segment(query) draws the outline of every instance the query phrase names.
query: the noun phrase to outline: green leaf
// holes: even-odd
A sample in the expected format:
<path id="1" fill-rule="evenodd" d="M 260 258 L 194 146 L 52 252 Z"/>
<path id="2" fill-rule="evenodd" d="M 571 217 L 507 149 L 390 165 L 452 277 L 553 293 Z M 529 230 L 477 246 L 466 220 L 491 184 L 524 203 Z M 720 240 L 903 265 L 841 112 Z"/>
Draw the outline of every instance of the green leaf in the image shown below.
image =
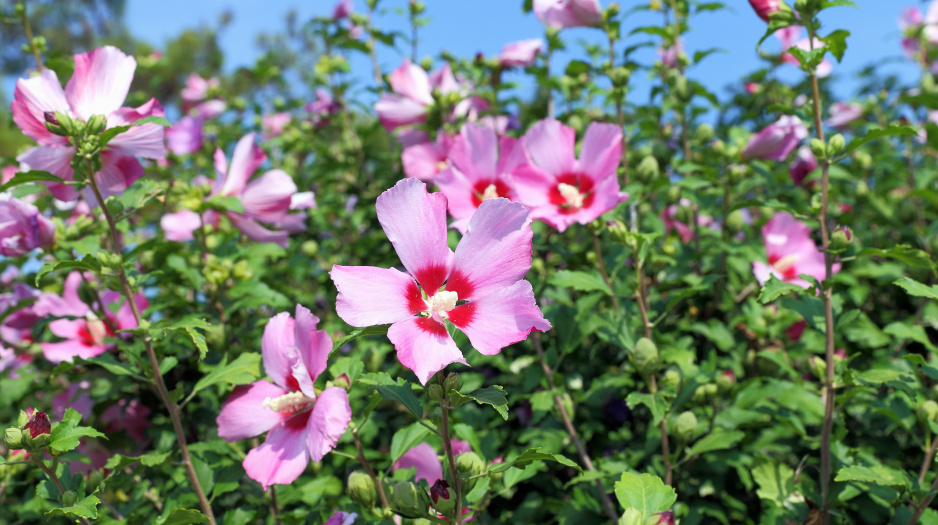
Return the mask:
<path id="1" fill-rule="evenodd" d="M 827 51 L 827 47 L 823 46 L 812 50 L 806 50 L 796 47 L 792 47 L 785 51 L 795 57 L 800 63 L 803 69 L 810 71 L 815 70 L 822 61 Z"/>
<path id="2" fill-rule="evenodd" d="M 751 472 L 753 478 L 758 485 L 757 494 L 761 499 L 774 502 L 780 507 L 785 507 L 787 501 L 795 491 L 794 480 L 794 470 L 787 465 L 778 463 L 772 458 L 758 457 L 756 465 Z"/>
<path id="3" fill-rule="evenodd" d="M 104 130 L 100 135 L 99 142 L 102 147 L 118 135 L 130 130 L 130 128 L 147 124 L 158 124 L 167 127 L 171 127 L 171 123 L 164 117 L 158 116 L 149 116 L 138 120 L 129 125 L 117 126 Z"/>
<path id="4" fill-rule="evenodd" d="M 495 473 L 505 472 L 513 467 L 523 469 L 535 461 L 553 461 L 576 469 L 582 472 L 582 469 L 573 461 L 560 454 L 544 452 L 540 452 L 541 447 L 528 449 L 523 453 L 513 460 L 493 465 L 488 471 Z"/>
<path id="5" fill-rule="evenodd" d="M 397 462 L 404 453 L 424 441 L 424 437 L 429 433 L 429 429 L 419 423 L 414 423 L 406 427 L 402 428 L 395 432 L 392 438 L 390 450 L 392 464 Z"/>
<path id="6" fill-rule="evenodd" d="M 33 170 L 29 171 L 16 173 L 11 180 L 1 186 L 0 187 L 0 192 L 4 192 L 11 188 L 21 185 L 36 182 L 54 182 L 61 183 L 65 180 L 46 171 L 38 170 Z"/>
<path id="7" fill-rule="evenodd" d="M 841 62 L 847 47 L 846 39 L 850 34 L 850 32 L 845 30 L 837 30 L 826 37 L 820 38 L 826 45 L 832 55 L 834 55 L 838 62 Z"/>
<path id="8" fill-rule="evenodd" d="M 721 429 L 715 429 L 714 431 L 695 442 L 686 453 L 687 456 L 692 456 L 714 451 L 732 448 L 745 437 L 745 433 L 741 431 L 725 431 Z"/>
<path id="9" fill-rule="evenodd" d="M 399 402 L 419 420 L 423 418 L 423 407 L 420 401 L 414 396 L 411 384 L 402 378 L 398 378 L 396 381 L 391 379 L 386 373 L 381 372 L 373 374 L 364 374 L 359 378 L 359 382 L 372 386 L 384 399 Z"/>
<path id="10" fill-rule="evenodd" d="M 778 297 L 792 293 L 802 293 L 805 291 L 801 286 L 785 282 L 779 279 L 775 275 L 771 275 L 769 279 L 762 288 L 758 299 L 760 303 L 767 304 L 775 301 Z"/>
<path id="11" fill-rule="evenodd" d="M 233 196 L 214 195 L 206 201 L 206 206 L 210 209 L 222 212 L 227 212 L 244 213 L 244 208 L 240 198 Z"/>
<path id="12" fill-rule="evenodd" d="M 842 482 L 852 481 L 873 484 L 883 486 L 909 488 L 912 484 L 908 475 L 903 471 L 886 467 L 881 465 L 875 465 L 873 466 L 849 466 L 841 468 L 836 475 L 835 482 Z"/>
<path id="13" fill-rule="evenodd" d="M 77 425 L 81 420 L 81 414 L 73 409 L 67 409 L 63 418 L 63 420 L 53 425 L 48 446 L 53 454 L 59 455 L 76 448 L 80 443 L 80 438 L 85 437 L 101 437 L 107 439 L 104 434 L 91 427 L 83 427 Z"/>
<path id="14" fill-rule="evenodd" d="M 174 331 L 188 335 L 195 345 L 199 352 L 200 359 L 204 359 L 207 354 L 208 350 L 205 337 L 201 331 L 207 331 L 211 329 L 211 325 L 203 319 L 195 316 L 188 316 L 163 328 L 168 331 Z"/>
<path id="15" fill-rule="evenodd" d="M 825 332 L 825 318 L 823 301 L 815 296 L 802 296 L 797 298 L 785 298 L 780 301 L 782 307 L 794 310 L 801 314 L 808 323 L 816 330 L 823 333 Z"/>
<path id="16" fill-rule="evenodd" d="M 586 292 L 591 291 L 601 291 L 612 296 L 612 292 L 599 274 L 594 272 L 590 273 L 578 271 L 562 270 L 557 272 L 549 279 L 549 283 L 556 286 L 564 287 Z"/>
<path id="17" fill-rule="evenodd" d="M 80 517 L 84 518 L 97 519 L 97 511 L 96 507 L 101 501 L 94 495 L 90 495 L 71 506 L 52 509 L 44 514 L 49 517 L 58 516 L 64 516 L 68 518 L 76 518 Z"/>
<path id="18" fill-rule="evenodd" d="M 917 135 L 917 131 L 913 127 L 906 125 L 895 125 L 885 128 L 871 129 L 864 135 L 851 140 L 847 145 L 842 155 L 844 158 L 855 150 L 872 141 L 883 137 L 892 136 L 913 136 Z"/>
<path id="19" fill-rule="evenodd" d="M 626 402 L 630 409 L 634 409 L 637 405 L 642 404 L 649 408 L 652 413 L 652 418 L 651 425 L 657 425 L 662 420 L 667 412 L 670 408 L 670 404 L 667 399 L 670 394 L 663 391 L 659 391 L 654 394 L 633 391 L 626 397 Z"/>
<path id="20" fill-rule="evenodd" d="M 490 405 L 502 416 L 504 420 L 508 420 L 508 414 L 507 399 L 505 395 L 503 387 L 495 385 L 483 389 L 479 389 L 467 394 L 463 394 L 454 391 L 449 394 L 456 409 L 470 400 L 476 401 L 479 404 L 486 404 Z"/>
<path id="21" fill-rule="evenodd" d="M 643 514 L 641 520 L 645 520 L 653 514 L 666 511 L 676 502 L 677 496 L 673 488 L 666 485 L 659 477 L 645 473 L 640 475 L 624 471 L 619 481 L 615 485 L 615 494 L 620 504 L 625 510 L 634 509 Z"/>
<path id="22" fill-rule="evenodd" d="M 198 510 L 190 509 L 174 509 L 163 521 L 157 520 L 157 523 L 164 525 L 190 525 L 208 523 L 208 518 Z"/>
<path id="23" fill-rule="evenodd" d="M 347 335 L 334 342 L 332 350 L 329 355 L 328 360 L 331 360 L 332 356 L 343 346 L 358 338 L 373 335 L 386 335 L 390 325 L 379 325 L 377 326 L 371 326 L 354 330 Z"/>
<path id="24" fill-rule="evenodd" d="M 70 260 L 50 262 L 43 264 L 37 273 L 35 279 L 36 286 L 39 286 L 41 278 L 47 274 L 59 270 L 74 270 L 91 271 L 97 274 L 101 273 L 101 267 L 97 257 L 90 255 L 86 255 L 79 260 L 68 261 Z"/>
<path id="25" fill-rule="evenodd" d="M 257 353 L 244 353 L 237 357 L 233 362 L 225 364 L 225 360 L 215 368 L 212 372 L 205 376 L 197 382 L 190 396 L 201 390 L 220 383 L 226 383 L 230 385 L 237 385 L 249 383 L 261 377 L 261 355 Z"/>
<path id="26" fill-rule="evenodd" d="M 139 370 L 133 365 L 129 363 L 118 362 L 111 353 L 105 353 L 105 354 L 85 360 L 85 362 L 103 367 L 104 368 L 113 374 L 121 376 L 127 376 L 140 375 L 141 371 Z"/>
<path id="27" fill-rule="evenodd" d="M 920 297 L 926 297 L 932 299 L 938 299 L 938 286 L 929 286 L 914 280 L 907 277 L 904 277 L 894 282 L 894 284 L 906 290 L 909 295 Z"/>

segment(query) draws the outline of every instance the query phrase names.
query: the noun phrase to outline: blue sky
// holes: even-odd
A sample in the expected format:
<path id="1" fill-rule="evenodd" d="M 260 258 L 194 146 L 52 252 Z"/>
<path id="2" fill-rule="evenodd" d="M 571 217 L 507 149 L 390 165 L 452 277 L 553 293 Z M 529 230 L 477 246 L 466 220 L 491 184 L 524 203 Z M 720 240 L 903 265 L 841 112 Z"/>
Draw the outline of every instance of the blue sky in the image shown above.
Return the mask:
<path id="1" fill-rule="evenodd" d="M 330 14 L 334 0 L 293 1 L 271 0 L 264 2 L 242 0 L 129 0 L 126 16 L 129 27 L 137 36 L 158 45 L 185 28 L 214 23 L 222 10 L 231 9 L 235 19 L 222 35 L 221 44 L 226 53 L 225 69 L 230 71 L 253 62 L 258 55 L 255 38 L 258 33 L 277 31 L 284 27 L 285 14 L 295 7 L 302 21 L 312 16 Z M 522 0 L 426 0 L 427 14 L 433 21 L 421 30 L 419 56 L 435 55 L 444 49 L 459 56 L 496 55 L 506 42 L 543 36 L 543 27 L 533 14 L 522 14 Z M 916 0 L 856 0 L 861 9 L 840 7 L 829 10 L 822 20 L 825 25 L 823 32 L 841 29 L 849 30 L 848 50 L 843 62 L 834 66 L 835 91 L 840 98 L 849 98 L 856 89 L 855 73 L 865 65 L 878 63 L 882 72 L 898 74 L 912 84 L 919 75 L 917 68 L 902 58 L 899 44 L 901 36 L 896 23 L 903 8 L 916 4 Z M 725 50 L 711 55 L 687 74 L 720 95 L 725 94 L 725 87 L 760 66 L 755 47 L 766 25 L 754 15 L 746 0 L 723 0 L 729 8 L 716 13 L 702 14 L 691 21 L 691 32 L 686 35 L 685 44 L 688 53 L 713 48 Z M 407 5 L 407 0 L 383 0 L 380 15 L 376 17 L 376 25 L 410 34 L 406 21 L 397 11 Z M 575 53 L 578 40 L 600 43 L 602 35 L 599 30 L 584 28 L 564 31 L 564 36 Z M 393 69 L 409 51 L 409 44 L 401 41 L 397 50 L 385 49 L 378 55 L 385 72 Z M 623 33 L 644 25 L 660 24 L 661 14 L 644 12 L 631 15 L 623 21 Z M 633 78 L 633 102 L 644 96 L 651 82 L 640 74 Z M 359 56 L 351 64 L 368 86 L 370 66 L 365 57 Z M 627 39 L 627 46 L 658 38 L 637 33 Z M 801 75 L 794 66 L 787 66 L 783 78 L 795 80 Z M 655 58 L 650 49 L 636 56 L 640 62 L 649 63 Z M 555 60 L 557 70 L 561 69 L 574 52 Z M 771 37 L 763 46 L 769 50 L 777 50 L 778 43 Z M 365 11 L 364 0 L 355 0 L 356 10 Z M 626 9 L 637 4 L 636 0 L 621 0 Z"/>

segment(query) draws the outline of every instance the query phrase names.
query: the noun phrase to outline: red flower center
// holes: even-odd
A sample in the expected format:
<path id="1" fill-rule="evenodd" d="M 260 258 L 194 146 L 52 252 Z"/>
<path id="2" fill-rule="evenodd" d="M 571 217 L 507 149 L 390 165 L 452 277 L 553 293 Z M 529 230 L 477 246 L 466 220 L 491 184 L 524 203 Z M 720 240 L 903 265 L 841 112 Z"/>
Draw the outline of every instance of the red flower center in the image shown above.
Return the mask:
<path id="1" fill-rule="evenodd" d="M 552 188 L 549 193 L 550 202 L 556 206 L 559 213 L 564 214 L 573 214 L 584 208 L 588 208 L 592 205 L 595 195 L 593 182 L 589 177 L 579 174 L 565 174 L 557 177 L 557 185 Z"/>

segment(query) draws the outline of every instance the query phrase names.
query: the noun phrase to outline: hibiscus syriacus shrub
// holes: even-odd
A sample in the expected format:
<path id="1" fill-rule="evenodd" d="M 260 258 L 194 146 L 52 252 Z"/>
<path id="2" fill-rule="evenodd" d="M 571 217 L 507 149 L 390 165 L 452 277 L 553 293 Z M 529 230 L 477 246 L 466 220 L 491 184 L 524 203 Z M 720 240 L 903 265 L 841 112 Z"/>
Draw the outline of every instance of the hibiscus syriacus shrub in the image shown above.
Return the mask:
<path id="1" fill-rule="evenodd" d="M 759 48 L 765 64 L 720 97 L 693 80 L 709 53 L 686 53 L 699 14 L 728 6 L 680 0 L 641 2 L 626 9 L 605 0 L 517 1 L 544 25 L 544 35 L 503 35 L 500 56 L 458 57 L 420 47 L 419 33 L 432 15 L 421 2 L 342 0 L 325 16 L 261 41 L 266 51 L 254 66 L 224 76 L 215 61 L 167 45 L 166 53 L 105 45 L 55 54 L 23 3 L 4 15 L 23 24 L 34 66 L 16 80 L 8 115 L 19 141 L 5 145 L 0 198 L 0 393 L 0 522 L 297 524 L 408 523 L 617 523 L 625 525 L 727 523 L 934 523 L 938 429 L 936 217 L 938 4 L 903 12 L 900 50 L 922 69 L 921 86 L 905 86 L 870 69 L 855 100 L 833 98 L 828 78 L 849 48 L 848 32 L 819 23 L 852 1 L 750 1 L 749 22 L 766 28 Z M 403 6 L 409 37 L 378 27 L 376 14 Z M 796 83 L 777 80 L 781 68 L 799 71 Z M 608 47 L 574 45 L 581 35 Z"/>

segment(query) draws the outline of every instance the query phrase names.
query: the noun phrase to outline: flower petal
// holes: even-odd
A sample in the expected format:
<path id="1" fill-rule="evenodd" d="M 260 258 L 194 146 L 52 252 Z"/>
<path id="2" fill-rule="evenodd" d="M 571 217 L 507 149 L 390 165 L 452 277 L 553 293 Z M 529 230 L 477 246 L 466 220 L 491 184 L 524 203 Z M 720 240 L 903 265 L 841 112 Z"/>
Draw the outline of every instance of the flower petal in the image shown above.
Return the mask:
<path id="1" fill-rule="evenodd" d="M 326 368 L 328 356 L 333 347 L 331 338 L 326 331 L 317 329 L 319 319 L 303 306 L 297 305 L 295 315 L 295 343 L 299 353 L 299 357 L 313 382 Z"/>
<path id="2" fill-rule="evenodd" d="M 261 483 L 266 491 L 271 484 L 289 484 L 296 480 L 305 470 L 309 463 L 309 454 L 306 444 L 306 426 L 310 412 L 306 411 L 288 418 L 278 423 L 269 431 L 265 443 L 249 452 L 243 462 L 245 470 L 250 478 Z"/>
<path id="3" fill-rule="evenodd" d="M 462 354 L 442 324 L 429 317 L 412 317 L 395 323 L 389 328 L 388 337 L 395 346 L 400 363 L 410 369 L 416 374 L 419 381 L 425 385 L 432 376 L 452 363 L 460 363 L 468 366 Z"/>
<path id="4" fill-rule="evenodd" d="M 527 209 L 522 204 L 503 198 L 484 200 L 472 217 L 465 235 L 456 249 L 452 272 L 447 283 L 447 291 L 457 292 L 459 300 L 471 300 L 484 297 L 500 289 L 507 287 L 524 278 L 531 265 L 532 240 L 533 234 Z"/>
<path id="5" fill-rule="evenodd" d="M 165 128 L 159 124 L 151 123 L 138 126 L 134 126 L 113 138 L 108 144 L 108 148 L 130 156 L 136 156 L 154 159 L 159 159 L 165 156 L 164 138 Z M 137 108 L 120 108 L 108 117 L 108 128 L 131 124 L 143 118 L 150 116 L 164 116 L 164 110 L 155 98 Z M 199 142 L 201 142 L 201 124 L 198 129 L 200 133 Z"/>
<path id="6" fill-rule="evenodd" d="M 285 248 L 289 247 L 289 232 L 282 230 L 271 230 L 261 225 L 252 218 L 239 213 L 229 212 L 227 215 L 232 224 L 247 237 L 257 242 L 269 242 L 277 244 Z"/>
<path id="7" fill-rule="evenodd" d="M 498 174 L 496 170 L 498 161 L 498 137 L 493 129 L 474 124 L 468 123 L 463 126 L 460 134 L 455 137 L 449 152 L 449 157 L 452 163 L 470 178 L 474 180 L 484 179 L 495 180 Z"/>
<path id="8" fill-rule="evenodd" d="M 425 70 L 419 66 L 410 62 L 410 60 L 405 59 L 402 65 L 393 71 L 389 77 L 389 82 L 393 90 L 397 93 L 425 105 L 429 105 L 433 104 L 433 100 L 431 92 L 429 78 Z"/>
<path id="9" fill-rule="evenodd" d="M 295 346 L 296 342 L 295 333 L 295 322 L 288 312 L 281 312 L 270 319 L 264 329 L 261 345 L 264 368 L 268 376 L 280 387 L 293 391 L 297 390 L 297 386 L 292 378 L 292 364 L 296 357 Z"/>
<path id="10" fill-rule="evenodd" d="M 21 163 L 25 164 L 31 169 L 46 171 L 60 177 L 66 181 L 73 181 L 73 170 L 70 164 L 75 152 L 75 147 L 47 147 L 41 146 L 32 148 L 19 155 L 16 160 Z M 72 201 L 78 199 L 78 194 L 74 186 L 55 182 L 45 183 L 54 197 L 63 201 Z"/>
<path id="11" fill-rule="evenodd" d="M 427 117 L 427 106 L 410 98 L 392 94 L 383 94 L 380 98 L 378 102 L 374 104 L 374 108 L 378 115 L 379 119 L 386 130 L 392 131 L 398 127 L 413 124 L 418 124 L 423 122 Z"/>
<path id="12" fill-rule="evenodd" d="M 52 134 L 45 126 L 44 113 L 48 111 L 57 111 L 67 114 L 71 112 L 63 90 L 55 72 L 50 69 L 43 69 L 39 75 L 29 78 L 22 78 L 17 81 L 11 108 L 15 124 L 28 136 L 45 146 L 62 145 L 67 144 L 67 138 Z"/>
<path id="13" fill-rule="evenodd" d="M 75 65 L 74 72 L 66 87 L 65 96 L 77 116 L 86 121 L 93 115 L 107 116 L 119 109 L 125 100 L 134 76 L 136 62 L 134 58 L 125 54 L 114 46 L 104 46 L 90 52 L 75 55 Z"/>
<path id="14" fill-rule="evenodd" d="M 102 167 L 95 175 L 99 191 L 104 199 L 113 195 L 120 195 L 138 179 L 142 177 L 145 173 L 143 168 L 139 161 L 134 157 L 123 155 L 115 151 L 107 150 L 101 153 Z M 85 199 L 91 207 L 98 206 L 97 199 L 90 185 L 85 188 Z"/>
<path id="15" fill-rule="evenodd" d="M 592 123 L 588 128 L 583 139 L 579 160 L 580 171 L 590 175 L 596 180 L 600 180 L 606 177 L 616 177 L 622 154 L 622 132 L 619 126 L 610 124 Z"/>
<path id="16" fill-rule="evenodd" d="M 338 441 L 345 432 L 351 420 L 352 414 L 347 393 L 344 389 L 337 387 L 328 387 L 317 397 L 308 421 L 306 442 L 311 459 L 316 462 L 321 461 L 324 456 L 335 447 Z"/>
<path id="17" fill-rule="evenodd" d="M 441 166 L 446 166 L 447 153 L 437 143 L 423 143 L 410 146 L 404 149 L 401 158 L 405 175 L 411 177 L 426 181 L 432 180 L 441 170 Z"/>
<path id="18" fill-rule="evenodd" d="M 76 357 L 87 359 L 101 355 L 105 352 L 106 347 L 102 345 L 86 345 L 81 340 L 75 339 L 69 339 L 64 341 L 55 343 L 41 343 L 41 347 L 45 358 L 52 363 L 71 362 Z"/>
<path id="19" fill-rule="evenodd" d="M 241 199 L 246 215 L 264 222 L 274 222 L 282 219 L 290 209 L 292 195 L 297 192 L 297 186 L 290 175 L 281 170 L 271 170 L 256 178 L 249 183 L 244 190 Z"/>
<path id="20" fill-rule="evenodd" d="M 228 167 L 225 180 L 220 189 L 220 194 L 225 196 L 240 195 L 244 192 L 248 180 L 261 164 L 266 160 L 267 156 L 255 141 L 255 133 L 251 133 L 241 138 L 236 145 L 231 163 Z M 216 170 L 220 166 L 216 157 Z"/>
<path id="21" fill-rule="evenodd" d="M 329 273 L 339 292 L 336 303 L 336 312 L 344 321 L 353 326 L 361 327 L 393 323 L 407 318 L 428 309 L 412 276 L 398 270 L 364 266 L 354 267 L 335 265 Z"/>
<path id="22" fill-rule="evenodd" d="M 435 182 L 447 199 L 448 209 L 451 216 L 456 220 L 464 219 L 463 232 L 469 219 L 475 212 L 477 207 L 473 199 L 475 189 L 472 181 L 454 165 L 437 174 Z"/>
<path id="23" fill-rule="evenodd" d="M 574 151 L 576 138 L 574 130 L 553 119 L 547 119 L 539 122 L 529 129 L 523 138 L 525 147 L 536 165 L 549 174 L 557 176 L 575 172 L 576 164 Z"/>
<path id="24" fill-rule="evenodd" d="M 392 472 L 401 469 L 416 468 L 415 481 L 425 480 L 431 486 L 438 480 L 442 479 L 443 474 L 441 461 L 438 454 L 430 444 L 423 442 L 404 453 L 392 467 Z"/>
<path id="25" fill-rule="evenodd" d="M 546 320 L 536 304 L 532 286 L 527 280 L 521 280 L 508 287 L 499 290 L 482 298 L 457 307 L 449 313 L 450 320 L 467 335 L 473 347 L 486 355 L 493 355 L 499 353 L 506 346 L 525 340 L 531 331 L 548 331 L 552 325 Z"/>
<path id="26" fill-rule="evenodd" d="M 178 212 L 165 214 L 160 221 L 160 225 L 164 232 L 164 236 L 167 240 L 179 242 L 190 241 L 194 239 L 194 231 L 202 226 L 201 219 L 199 214 L 191 210 L 182 210 Z"/>
<path id="27" fill-rule="evenodd" d="M 284 419 L 284 415 L 264 406 L 265 399 L 272 399 L 287 394 L 287 391 L 265 380 L 261 380 L 247 385 L 239 385 L 235 387 L 222 406 L 219 414 L 216 419 L 219 437 L 230 442 L 237 441 L 257 436 L 269 430 L 275 425 Z"/>
<path id="28" fill-rule="evenodd" d="M 428 194 L 425 184 L 416 179 L 403 179 L 390 189 L 381 194 L 377 199 L 377 213 L 379 221 L 405 267 L 428 293 L 434 293 L 447 280 L 454 253 L 447 247 L 446 198 L 440 193 Z"/>

